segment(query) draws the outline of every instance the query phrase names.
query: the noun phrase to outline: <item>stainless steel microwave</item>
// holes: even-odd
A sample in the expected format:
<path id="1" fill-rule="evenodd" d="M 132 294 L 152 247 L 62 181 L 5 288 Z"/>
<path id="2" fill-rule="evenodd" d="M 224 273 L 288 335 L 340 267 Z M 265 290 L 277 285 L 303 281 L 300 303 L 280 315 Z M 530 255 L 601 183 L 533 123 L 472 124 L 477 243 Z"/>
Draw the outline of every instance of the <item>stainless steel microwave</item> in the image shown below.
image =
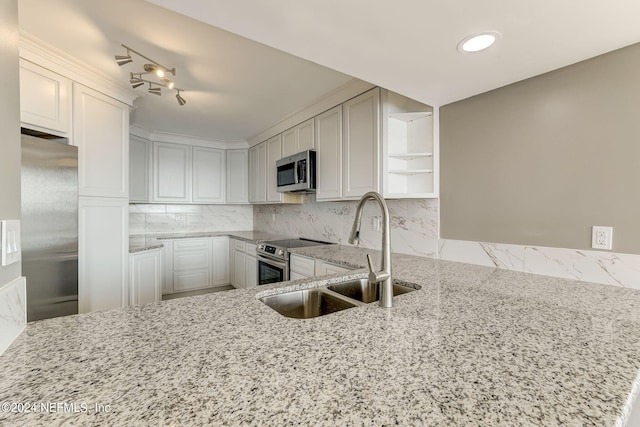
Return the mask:
<path id="1" fill-rule="evenodd" d="M 316 186 L 316 173 L 315 169 L 316 159 L 316 152 L 313 150 L 307 150 L 281 159 L 276 162 L 277 192 L 315 192 Z"/>

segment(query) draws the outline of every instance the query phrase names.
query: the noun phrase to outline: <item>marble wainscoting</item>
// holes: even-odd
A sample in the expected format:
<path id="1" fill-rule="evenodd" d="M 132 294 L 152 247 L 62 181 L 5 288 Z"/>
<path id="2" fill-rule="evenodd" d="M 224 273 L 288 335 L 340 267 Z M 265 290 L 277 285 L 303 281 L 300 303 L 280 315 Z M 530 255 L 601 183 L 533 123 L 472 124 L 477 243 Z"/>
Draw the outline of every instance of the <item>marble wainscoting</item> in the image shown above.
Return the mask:
<path id="1" fill-rule="evenodd" d="M 172 233 L 186 233 L 209 232 L 241 230 L 253 230 L 253 206 L 249 205 L 185 205 L 163 204 L 130 204 L 129 235 L 138 235 Z"/>
<path id="2" fill-rule="evenodd" d="M 550 276 L 624 287 L 640 289 L 640 255 L 625 254 L 597 251 L 490 243 L 468 241 L 450 240 L 442 239 L 439 244 L 439 257 L 445 260 L 462 262 Z"/>
<path id="3" fill-rule="evenodd" d="M 4 352 L 25 328 L 26 322 L 26 284 L 25 277 L 20 277 L 0 288 L 0 355 Z"/>
<path id="4" fill-rule="evenodd" d="M 309 238 L 347 245 L 354 220 L 358 201 L 324 202 L 315 202 L 315 195 L 305 195 L 303 205 L 255 205 L 254 210 L 254 229 L 270 233 Z M 391 214 L 390 224 L 392 235 L 392 252 L 431 257 L 438 257 L 438 241 L 439 219 L 437 199 L 405 199 L 403 200 L 386 200 Z M 381 244 L 381 231 L 374 230 L 373 222 L 382 218 L 379 208 L 374 202 L 368 202 L 363 211 L 360 246 L 373 249 L 379 249 Z"/>

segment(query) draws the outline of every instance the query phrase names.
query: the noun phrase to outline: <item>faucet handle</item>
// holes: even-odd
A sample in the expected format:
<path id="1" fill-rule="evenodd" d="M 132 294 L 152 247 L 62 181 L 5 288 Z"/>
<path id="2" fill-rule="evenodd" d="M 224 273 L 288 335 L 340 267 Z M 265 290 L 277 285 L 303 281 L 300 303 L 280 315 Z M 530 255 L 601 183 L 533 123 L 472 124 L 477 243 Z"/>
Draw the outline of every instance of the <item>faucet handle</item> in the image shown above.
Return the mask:
<path id="1" fill-rule="evenodd" d="M 383 281 L 390 277 L 390 274 L 383 271 L 378 272 L 374 271 L 370 254 L 366 255 L 368 265 L 369 273 L 369 279 L 368 277 L 369 282 L 374 283 L 378 283 Z"/>

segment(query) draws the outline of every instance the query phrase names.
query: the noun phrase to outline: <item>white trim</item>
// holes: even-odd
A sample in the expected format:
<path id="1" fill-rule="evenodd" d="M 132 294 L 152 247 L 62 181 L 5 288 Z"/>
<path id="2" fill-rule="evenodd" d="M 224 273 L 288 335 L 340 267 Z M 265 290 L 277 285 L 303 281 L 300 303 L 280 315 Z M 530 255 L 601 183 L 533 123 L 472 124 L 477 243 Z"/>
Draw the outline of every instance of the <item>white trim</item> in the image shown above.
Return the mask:
<path id="1" fill-rule="evenodd" d="M 108 96 L 131 106 L 138 95 L 127 86 L 101 71 L 26 32 L 20 30 L 19 55 L 23 59 L 34 63 L 72 80 L 94 89 Z"/>
<path id="2" fill-rule="evenodd" d="M 375 85 L 357 79 L 353 79 L 314 102 L 306 108 L 290 115 L 267 129 L 249 138 L 247 141 L 250 147 L 254 146 L 271 138 L 281 133 L 338 105 L 375 87 Z"/>
<path id="3" fill-rule="evenodd" d="M 152 141 L 159 142 L 164 142 L 185 145 L 224 149 L 245 149 L 249 147 L 246 141 L 225 141 L 212 139 L 179 134 L 167 132 L 150 130 L 139 125 L 130 125 L 130 134 Z"/>

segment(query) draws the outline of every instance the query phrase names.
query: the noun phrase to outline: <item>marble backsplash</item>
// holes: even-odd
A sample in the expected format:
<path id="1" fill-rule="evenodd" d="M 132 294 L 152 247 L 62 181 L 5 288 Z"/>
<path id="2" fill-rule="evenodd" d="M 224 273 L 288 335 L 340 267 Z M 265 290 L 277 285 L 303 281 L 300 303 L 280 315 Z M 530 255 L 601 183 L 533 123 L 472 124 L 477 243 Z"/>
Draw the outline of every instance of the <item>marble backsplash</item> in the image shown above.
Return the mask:
<path id="1" fill-rule="evenodd" d="M 249 205 L 186 205 L 164 204 L 130 204 L 129 235 L 136 235 L 172 233 L 194 233 L 199 232 L 253 230 L 253 206 Z"/>
<path id="2" fill-rule="evenodd" d="M 24 329 L 26 324 L 26 282 L 25 277 L 20 277 L 0 288 L 0 354 L 2 354 L 21 333 Z"/>
<path id="3" fill-rule="evenodd" d="M 314 195 L 305 195 L 303 204 L 295 205 L 254 205 L 254 229 L 266 232 L 294 237 L 304 237 L 347 245 L 354 220 L 358 201 L 323 202 L 317 203 Z M 404 199 L 400 200 L 387 200 L 391 217 L 390 224 L 392 235 L 392 252 L 431 257 L 438 257 L 438 248 L 439 216 L 437 199 Z M 382 219 L 380 210 L 376 202 L 368 202 L 363 211 L 360 246 L 379 250 L 381 246 L 381 231 L 374 230 L 374 221 Z"/>

